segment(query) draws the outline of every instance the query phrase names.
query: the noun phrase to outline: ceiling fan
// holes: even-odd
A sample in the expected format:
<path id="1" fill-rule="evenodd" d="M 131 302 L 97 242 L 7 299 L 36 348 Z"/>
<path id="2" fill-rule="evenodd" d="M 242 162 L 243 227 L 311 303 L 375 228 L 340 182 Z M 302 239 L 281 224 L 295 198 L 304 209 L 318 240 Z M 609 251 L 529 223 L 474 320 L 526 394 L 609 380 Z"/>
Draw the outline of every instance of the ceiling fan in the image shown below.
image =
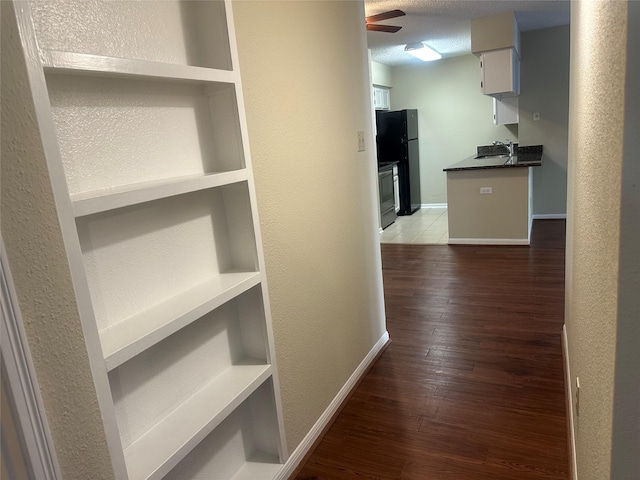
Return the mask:
<path id="1" fill-rule="evenodd" d="M 402 27 L 398 26 L 386 25 L 379 25 L 374 23 L 380 21 L 381 21 L 406 15 L 404 11 L 398 10 L 393 10 L 366 17 L 366 30 L 385 32 L 390 33 L 394 33 L 400 30 Z"/>

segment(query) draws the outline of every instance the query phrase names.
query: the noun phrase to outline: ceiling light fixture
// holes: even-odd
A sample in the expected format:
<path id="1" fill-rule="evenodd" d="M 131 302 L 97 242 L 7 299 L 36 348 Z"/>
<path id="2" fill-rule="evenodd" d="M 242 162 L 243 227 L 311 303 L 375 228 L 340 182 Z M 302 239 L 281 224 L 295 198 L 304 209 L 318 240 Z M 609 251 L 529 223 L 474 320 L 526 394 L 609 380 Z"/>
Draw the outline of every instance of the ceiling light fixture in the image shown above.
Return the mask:
<path id="1" fill-rule="evenodd" d="M 441 55 L 429 47 L 425 45 L 421 42 L 411 43 L 406 45 L 404 50 L 408 53 L 423 61 L 432 61 L 440 59 Z"/>

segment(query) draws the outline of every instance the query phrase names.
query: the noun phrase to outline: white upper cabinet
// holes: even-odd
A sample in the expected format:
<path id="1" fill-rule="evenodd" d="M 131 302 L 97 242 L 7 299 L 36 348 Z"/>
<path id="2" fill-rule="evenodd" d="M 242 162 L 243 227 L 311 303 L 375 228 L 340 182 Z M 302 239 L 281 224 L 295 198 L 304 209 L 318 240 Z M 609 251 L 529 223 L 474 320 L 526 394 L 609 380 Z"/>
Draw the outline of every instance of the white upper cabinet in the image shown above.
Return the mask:
<path id="1" fill-rule="evenodd" d="M 390 89 L 386 87 L 376 86 L 374 85 L 373 89 L 374 99 L 374 106 L 375 110 L 390 110 Z"/>
<path id="2" fill-rule="evenodd" d="M 513 47 L 480 53 L 481 86 L 481 90 L 483 94 L 497 97 L 518 95 L 520 90 L 520 61 L 517 53 Z"/>
<path id="3" fill-rule="evenodd" d="M 514 47 L 518 55 L 520 54 L 520 32 L 515 17 L 514 12 L 502 12 L 504 13 L 485 17 L 473 18 L 470 22 L 471 50 L 473 54 L 478 54 L 490 51 Z"/>
<path id="4" fill-rule="evenodd" d="M 519 123 L 519 112 L 518 105 L 519 107 L 518 96 L 512 96 L 510 97 L 505 97 L 500 100 L 494 97 L 493 100 L 493 121 L 495 125 L 512 124 Z"/>
<path id="5" fill-rule="evenodd" d="M 505 12 L 497 15 L 471 19 L 471 40 L 472 52 L 480 57 L 481 85 L 482 94 L 494 96 L 499 99 L 503 97 L 518 95 L 520 88 L 520 32 L 513 12 Z"/>

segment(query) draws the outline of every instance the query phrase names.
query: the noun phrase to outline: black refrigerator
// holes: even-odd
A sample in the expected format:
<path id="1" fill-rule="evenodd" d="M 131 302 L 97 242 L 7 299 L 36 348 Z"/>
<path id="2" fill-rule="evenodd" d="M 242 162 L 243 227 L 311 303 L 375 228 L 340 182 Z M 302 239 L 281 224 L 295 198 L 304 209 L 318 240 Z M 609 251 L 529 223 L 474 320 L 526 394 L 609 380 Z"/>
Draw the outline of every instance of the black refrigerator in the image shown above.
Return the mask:
<path id="1" fill-rule="evenodd" d="M 378 163 L 398 162 L 399 199 L 400 203 L 398 215 L 410 215 L 420 208 L 421 203 L 420 182 L 419 152 L 418 145 L 418 120 L 416 108 L 397 111 L 376 111 L 376 121 L 377 133 L 376 138 Z"/>

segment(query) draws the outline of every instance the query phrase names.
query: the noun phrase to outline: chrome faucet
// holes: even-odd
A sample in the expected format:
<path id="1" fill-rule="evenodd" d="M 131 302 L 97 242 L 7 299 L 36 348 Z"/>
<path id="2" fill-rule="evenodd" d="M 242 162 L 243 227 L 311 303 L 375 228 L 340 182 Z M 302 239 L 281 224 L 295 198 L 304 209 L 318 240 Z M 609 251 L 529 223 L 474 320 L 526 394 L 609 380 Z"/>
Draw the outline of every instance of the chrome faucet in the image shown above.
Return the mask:
<path id="1" fill-rule="evenodd" d="M 509 143 L 504 143 L 500 141 L 497 140 L 493 142 L 493 145 L 496 146 L 500 145 L 506 147 L 508 150 L 510 156 L 514 156 L 514 144 L 508 139 L 504 140 Z"/>

